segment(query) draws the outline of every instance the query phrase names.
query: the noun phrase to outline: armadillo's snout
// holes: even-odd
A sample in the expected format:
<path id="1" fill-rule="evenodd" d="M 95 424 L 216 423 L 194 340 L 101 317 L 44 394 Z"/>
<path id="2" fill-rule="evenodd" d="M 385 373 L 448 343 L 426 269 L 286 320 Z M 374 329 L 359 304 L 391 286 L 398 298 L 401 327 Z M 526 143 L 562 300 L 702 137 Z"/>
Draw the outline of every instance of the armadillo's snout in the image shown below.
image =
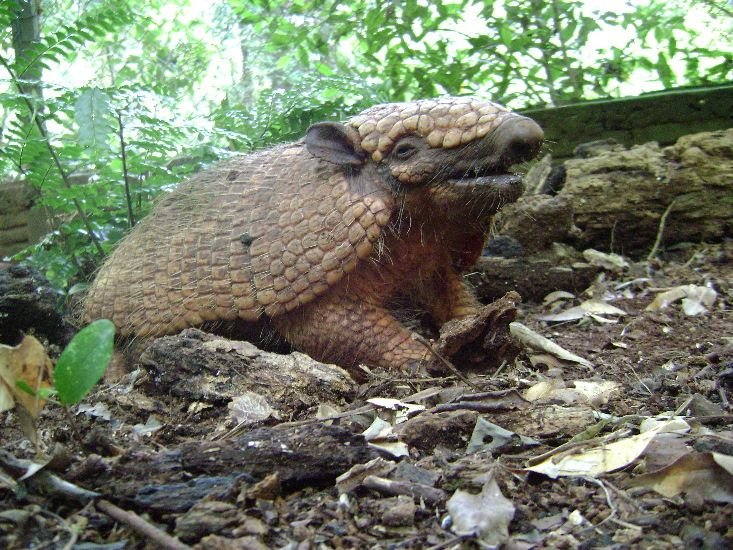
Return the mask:
<path id="1" fill-rule="evenodd" d="M 544 133 L 540 126 L 531 119 L 521 116 L 513 116 L 500 125 L 496 130 L 495 142 L 499 156 L 505 166 L 529 160 L 536 156 L 543 142 Z"/>

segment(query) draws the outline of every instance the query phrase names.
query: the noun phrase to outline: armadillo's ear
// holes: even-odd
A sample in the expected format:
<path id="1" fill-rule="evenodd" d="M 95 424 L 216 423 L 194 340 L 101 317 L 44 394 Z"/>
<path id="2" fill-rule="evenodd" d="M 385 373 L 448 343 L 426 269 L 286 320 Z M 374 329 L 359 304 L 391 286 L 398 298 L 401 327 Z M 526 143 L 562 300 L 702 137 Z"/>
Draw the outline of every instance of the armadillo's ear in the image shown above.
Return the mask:
<path id="1" fill-rule="evenodd" d="M 308 130 L 305 139 L 305 143 L 309 152 L 316 156 L 329 162 L 341 165 L 358 166 L 363 165 L 366 159 L 366 154 L 360 144 L 360 136 L 354 128 L 338 123 L 325 122 L 312 125 Z"/>

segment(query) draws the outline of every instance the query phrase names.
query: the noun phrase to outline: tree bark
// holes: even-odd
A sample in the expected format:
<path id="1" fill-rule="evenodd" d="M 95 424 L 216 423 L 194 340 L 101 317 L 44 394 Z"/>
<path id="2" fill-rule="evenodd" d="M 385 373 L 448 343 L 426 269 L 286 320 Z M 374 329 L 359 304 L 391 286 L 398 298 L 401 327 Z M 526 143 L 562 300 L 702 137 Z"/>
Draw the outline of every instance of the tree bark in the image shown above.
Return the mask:
<path id="1" fill-rule="evenodd" d="M 12 43 L 15 55 L 14 69 L 22 92 L 30 95 L 40 100 L 42 96 L 42 88 L 40 84 L 42 75 L 42 66 L 37 63 L 31 63 L 32 57 L 31 53 L 35 44 L 40 41 L 40 0 L 19 0 L 18 5 L 18 10 L 15 18 L 12 22 Z"/>

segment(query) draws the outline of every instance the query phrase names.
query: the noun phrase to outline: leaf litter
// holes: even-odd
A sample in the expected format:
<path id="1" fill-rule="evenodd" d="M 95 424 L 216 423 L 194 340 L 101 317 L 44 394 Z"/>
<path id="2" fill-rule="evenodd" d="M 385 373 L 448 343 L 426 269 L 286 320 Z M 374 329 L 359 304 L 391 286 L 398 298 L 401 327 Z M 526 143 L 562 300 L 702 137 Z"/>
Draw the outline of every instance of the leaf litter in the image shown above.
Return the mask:
<path id="1" fill-rule="evenodd" d="M 359 547 L 449 548 L 468 547 L 684 547 L 704 538 L 711 547 L 724 547 L 733 541 L 733 425 L 730 396 L 733 389 L 732 298 L 733 277 L 729 265 L 706 261 L 702 254 L 691 263 L 669 263 L 647 278 L 611 257 L 608 271 L 617 273 L 597 281 L 587 292 L 549 294 L 543 304 L 524 304 L 512 332 L 523 341 L 524 352 L 499 372 L 470 373 L 471 387 L 453 377 L 417 381 L 398 372 L 375 372 L 375 377 L 333 395 L 310 384 L 309 393 L 282 398 L 283 387 L 260 389 L 242 403 L 245 391 L 218 392 L 217 380 L 230 380 L 222 363 L 203 394 L 182 380 L 169 391 L 158 390 L 154 371 L 102 385 L 83 401 L 73 422 L 85 441 L 79 443 L 58 407 L 42 408 L 40 445 L 46 456 L 56 455 L 47 445 L 57 441 L 67 448 L 65 461 L 31 461 L 44 466 L 19 483 L 30 462 L 20 469 L 9 455 L 33 455 L 13 421 L 17 408 L 9 410 L 0 439 L 0 497 L 5 511 L 28 516 L 40 513 L 20 497 L 21 485 L 41 476 L 51 475 L 89 493 L 97 491 L 156 523 L 196 547 Z M 216 476 L 201 474 L 203 466 L 224 457 L 229 439 L 221 436 L 245 420 L 244 434 L 268 430 L 247 445 L 262 454 L 283 431 L 312 427 L 313 459 L 334 469 L 313 481 L 289 482 L 275 461 L 262 474 L 252 475 L 251 459 Z M 142 541 L 127 524 L 110 522 L 100 511 L 62 498 L 44 500 L 37 494 L 34 503 L 79 527 L 80 540 L 97 544 Z M 184 474 L 177 484 L 155 474 L 130 494 L 125 488 L 131 479 L 104 477 L 132 462 L 142 468 L 159 460 Z M 340 444 L 320 443 L 320 427 L 369 438 L 369 454 L 350 465 L 337 465 L 340 453 L 359 444 L 351 438 Z M 0 541 L 7 546 L 28 531 L 24 524 L 0 521 Z M 291 437 L 274 446 L 281 461 L 308 443 Z M 67 532 L 61 523 L 48 522 L 33 535 L 50 540 Z M 582 306 L 583 316 L 562 322 L 545 317 Z M 196 463 L 191 447 L 208 443 L 204 461 Z M 303 457 L 296 470 L 301 475 L 313 467 Z M 663 294 L 680 286 L 687 289 L 681 297 Z M 700 303 L 685 311 L 682 300 L 696 301 Z M 334 372 L 319 364 L 319 376 Z M 175 502 L 182 511 L 164 507 Z M 267 414 L 267 404 L 280 415 Z"/>

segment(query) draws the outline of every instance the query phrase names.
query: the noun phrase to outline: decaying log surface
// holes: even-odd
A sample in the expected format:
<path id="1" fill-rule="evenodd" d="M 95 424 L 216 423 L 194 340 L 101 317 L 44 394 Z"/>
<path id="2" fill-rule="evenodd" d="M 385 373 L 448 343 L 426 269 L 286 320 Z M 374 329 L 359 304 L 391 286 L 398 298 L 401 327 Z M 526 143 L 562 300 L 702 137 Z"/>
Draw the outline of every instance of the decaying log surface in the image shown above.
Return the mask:
<path id="1" fill-rule="evenodd" d="M 489 243 L 489 256 L 482 257 L 467 278 L 483 300 L 495 299 L 510 290 L 517 290 L 526 301 L 537 301 L 553 290 L 581 291 L 588 286 L 599 270 L 585 262 L 581 252 L 589 248 L 643 258 L 652 250 L 662 228 L 660 243 L 662 247 L 682 242 L 715 241 L 733 235 L 733 129 L 687 135 L 679 139 L 675 145 L 663 148 L 653 142 L 626 149 L 617 143 L 597 142 L 577 149 L 578 158 L 565 161 L 561 166 L 552 168 L 549 157 L 541 160 L 527 175 L 528 194 L 502 210 L 497 217 L 495 244 Z M 558 181 L 546 182 L 560 174 L 565 178 L 557 195 L 540 194 L 537 190 L 558 189 Z"/>
<path id="2" fill-rule="evenodd" d="M 0 344 L 15 345 L 21 341 L 24 333 L 31 331 L 38 336 L 45 337 L 50 343 L 66 344 L 75 331 L 63 318 L 59 311 L 61 301 L 57 292 L 43 275 L 35 269 L 24 265 L 10 265 L 4 268 L 0 266 Z"/>
<path id="3" fill-rule="evenodd" d="M 136 509 L 164 513 L 185 511 L 207 494 L 243 490 L 269 475 L 276 474 L 279 485 L 283 492 L 294 491 L 304 487 L 328 484 L 355 464 L 366 462 L 376 457 L 377 453 L 368 447 L 363 437 L 340 427 L 318 424 L 292 428 L 260 428 L 228 441 L 197 441 L 187 442 L 160 452 L 153 452 L 148 448 L 131 449 L 110 464 L 97 461 L 85 474 L 77 483 L 100 493 L 110 500 L 127 506 L 134 505 Z"/>
<path id="4" fill-rule="evenodd" d="M 664 231 L 662 244 L 690 241 L 718 240 L 731 233 L 733 225 L 733 129 L 723 131 L 702 133 L 683 136 L 673 146 L 661 148 L 655 143 L 648 143 L 623 151 L 611 151 L 586 159 L 573 159 L 565 162 L 566 180 L 560 196 L 569 199 L 573 207 L 575 225 L 581 230 L 577 238 L 577 246 L 631 254 L 648 252 L 655 241 L 663 214 L 669 209 Z"/>
<path id="5" fill-rule="evenodd" d="M 661 148 L 654 142 L 636 146 L 627 150 L 617 145 L 582 149 L 579 153 L 585 157 L 564 161 L 565 183 L 557 196 L 529 195 L 503 209 L 497 217 L 498 234 L 510 236 L 520 242 L 527 255 L 546 249 L 549 242 L 566 242 L 581 250 L 588 248 L 640 256 L 651 249 L 657 237 L 662 216 L 669 210 L 661 244 L 671 244 L 688 241 L 718 240 L 731 233 L 733 222 L 733 128 L 723 131 L 702 133 L 683 136 L 671 147 Z M 540 177 L 549 177 L 545 159 L 537 168 Z"/>
<path id="6" fill-rule="evenodd" d="M 248 392 L 256 393 L 276 411 L 288 411 L 286 421 L 295 411 L 305 412 L 323 403 L 342 404 L 352 400 L 357 385 L 345 370 L 335 365 L 320 363 L 301 353 L 296 352 L 286 355 L 262 351 L 249 342 L 231 340 L 194 329 L 188 329 L 177 335 L 154 340 L 141 356 L 140 364 L 150 375 L 150 394 L 168 394 L 194 402 L 203 402 L 215 405 L 224 405 Z"/>
<path id="7" fill-rule="evenodd" d="M 570 259 L 567 255 L 551 250 L 545 252 L 517 258 L 483 257 L 479 259 L 473 271 L 465 277 L 475 289 L 480 299 L 484 301 L 492 301 L 512 288 L 521 294 L 523 301 L 540 302 L 548 293 L 558 290 L 564 290 L 575 293 L 581 292 L 589 286 L 599 270 L 581 260 Z"/>

